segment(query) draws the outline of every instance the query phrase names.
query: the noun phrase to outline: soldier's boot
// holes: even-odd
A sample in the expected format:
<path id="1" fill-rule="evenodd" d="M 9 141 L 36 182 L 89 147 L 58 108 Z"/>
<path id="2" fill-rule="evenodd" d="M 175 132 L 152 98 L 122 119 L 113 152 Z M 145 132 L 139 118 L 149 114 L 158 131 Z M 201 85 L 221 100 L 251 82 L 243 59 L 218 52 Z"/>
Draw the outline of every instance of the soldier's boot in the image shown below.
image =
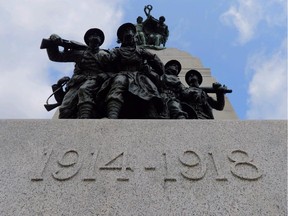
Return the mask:
<path id="1" fill-rule="evenodd" d="M 178 106 L 170 106 L 170 118 L 175 119 L 187 119 L 188 116 L 186 112 L 182 111 L 180 107 Z"/>
<path id="2" fill-rule="evenodd" d="M 183 115 L 185 114 L 181 114 L 177 116 L 177 119 L 187 119 L 187 116 Z"/>
<path id="3" fill-rule="evenodd" d="M 82 119 L 88 119 L 92 117 L 92 116 L 93 104 L 89 103 L 84 103 L 78 106 L 79 110 L 79 118 Z"/>
<path id="4" fill-rule="evenodd" d="M 109 100 L 107 104 L 107 115 L 109 119 L 118 119 L 119 117 L 122 106 L 122 103 L 120 101 L 116 100 Z"/>

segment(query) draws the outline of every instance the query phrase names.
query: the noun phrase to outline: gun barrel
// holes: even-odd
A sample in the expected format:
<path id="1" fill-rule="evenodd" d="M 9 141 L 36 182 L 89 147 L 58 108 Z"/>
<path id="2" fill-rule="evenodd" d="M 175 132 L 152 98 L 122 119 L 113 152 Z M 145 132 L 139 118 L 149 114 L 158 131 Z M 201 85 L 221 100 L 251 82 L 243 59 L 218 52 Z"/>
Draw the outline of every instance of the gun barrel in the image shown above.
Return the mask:
<path id="1" fill-rule="evenodd" d="M 61 40 L 63 41 L 56 42 L 49 39 L 47 39 L 43 38 L 40 47 L 40 49 L 46 49 L 54 45 L 61 46 L 68 49 L 73 49 L 80 50 L 87 49 L 87 47 L 86 45 L 75 41 L 71 41 L 63 39 Z"/>
<path id="2" fill-rule="evenodd" d="M 217 89 L 216 89 L 209 87 L 200 87 L 201 89 L 207 93 L 217 93 Z M 230 89 L 222 89 L 220 90 L 224 92 L 222 93 L 232 93 L 232 90 Z"/>
<path id="3" fill-rule="evenodd" d="M 51 40 L 47 39 L 42 39 L 41 46 L 40 44 L 40 49 L 44 49 L 48 48 L 54 44 Z"/>
<path id="4" fill-rule="evenodd" d="M 59 103 L 54 103 L 56 104 L 44 104 L 44 105 L 45 108 L 48 112 L 52 110 L 60 105 Z"/>

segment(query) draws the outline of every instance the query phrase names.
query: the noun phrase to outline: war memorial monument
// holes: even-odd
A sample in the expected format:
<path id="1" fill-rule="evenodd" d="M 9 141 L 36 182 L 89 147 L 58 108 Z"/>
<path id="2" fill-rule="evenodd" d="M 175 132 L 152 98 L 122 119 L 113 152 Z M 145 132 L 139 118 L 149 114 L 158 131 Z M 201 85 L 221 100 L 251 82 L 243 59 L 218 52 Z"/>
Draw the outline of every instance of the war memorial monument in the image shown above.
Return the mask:
<path id="1" fill-rule="evenodd" d="M 84 43 L 61 38 L 61 33 L 53 34 L 41 41 L 40 51 L 47 51 L 48 58 L 56 63 L 65 62 L 75 64 L 72 77 L 59 77 L 59 81 L 52 85 L 52 94 L 48 98 L 44 106 L 47 111 L 55 112 L 53 120 L 0 120 L 1 163 L 0 168 L 0 215 L 134 215 L 176 215 L 239 216 L 254 215 L 281 216 L 287 215 L 287 121 L 242 121 L 238 119 L 226 95 L 233 94 L 233 89 L 217 82 L 209 68 L 205 68 L 197 57 L 176 48 L 169 47 L 169 25 L 165 21 L 165 15 L 158 18 L 153 17 L 152 6 L 147 4 L 144 8 L 144 16 L 139 16 L 136 23 L 127 22 L 121 25 L 115 33 L 118 39 L 119 47 L 107 49 L 101 47 L 105 39 L 105 33 L 97 27 L 88 29 L 84 36 Z M 56 102 L 49 102 L 52 97 Z"/>

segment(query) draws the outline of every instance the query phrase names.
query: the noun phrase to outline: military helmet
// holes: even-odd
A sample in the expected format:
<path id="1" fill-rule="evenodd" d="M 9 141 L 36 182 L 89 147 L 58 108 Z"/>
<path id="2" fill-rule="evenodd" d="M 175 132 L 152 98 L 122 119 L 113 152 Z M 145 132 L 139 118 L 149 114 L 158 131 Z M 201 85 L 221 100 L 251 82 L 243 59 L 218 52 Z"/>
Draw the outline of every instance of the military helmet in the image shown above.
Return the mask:
<path id="1" fill-rule="evenodd" d="M 105 38 L 103 31 L 97 28 L 92 28 L 90 29 L 86 32 L 84 36 L 84 40 L 87 45 L 89 44 L 89 38 L 91 35 L 95 35 L 99 36 L 101 41 L 100 40 L 100 45 L 99 45 L 100 47 L 103 43 Z"/>
<path id="2" fill-rule="evenodd" d="M 171 65 L 175 64 L 176 66 L 177 64 L 178 70 L 178 71 L 176 75 L 178 75 L 180 72 L 182 68 L 181 63 L 179 61 L 175 60 L 172 60 L 168 61 L 165 65 L 165 70 Z"/>
<path id="3" fill-rule="evenodd" d="M 124 32 L 129 29 L 133 31 L 135 35 L 136 31 L 136 28 L 134 24 L 130 23 L 126 23 L 122 24 L 118 29 L 117 32 L 117 36 L 120 41 L 122 41 Z"/>
<path id="4" fill-rule="evenodd" d="M 186 83 L 189 85 L 190 82 L 189 77 L 192 75 L 196 75 L 198 78 L 198 82 L 200 86 L 203 80 L 203 78 L 200 72 L 196 70 L 192 69 L 193 70 L 190 70 L 186 73 L 185 78 Z"/>

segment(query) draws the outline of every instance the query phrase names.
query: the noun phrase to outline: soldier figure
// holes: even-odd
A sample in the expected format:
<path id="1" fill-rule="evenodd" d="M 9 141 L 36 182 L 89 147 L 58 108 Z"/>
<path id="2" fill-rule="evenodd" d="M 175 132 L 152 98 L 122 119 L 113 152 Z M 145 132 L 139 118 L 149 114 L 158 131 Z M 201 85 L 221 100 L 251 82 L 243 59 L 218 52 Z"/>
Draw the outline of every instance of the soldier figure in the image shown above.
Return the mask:
<path id="1" fill-rule="evenodd" d="M 156 32 L 151 34 L 150 33 L 150 38 L 151 38 L 155 46 L 160 46 L 162 43 L 165 48 L 166 41 L 168 40 L 169 33 L 168 26 L 163 22 L 165 22 L 165 18 L 164 16 L 160 16 L 159 18 L 159 22 L 157 24 L 156 28 Z"/>
<path id="2" fill-rule="evenodd" d="M 48 56 L 51 61 L 62 62 L 76 62 L 73 75 L 67 85 L 67 92 L 64 97 L 61 105 L 59 109 L 59 118 L 90 118 L 92 111 L 95 106 L 93 95 L 95 93 L 95 89 L 103 83 L 109 76 L 105 71 L 106 56 L 108 52 L 98 48 L 104 43 L 104 34 L 99 28 L 92 28 L 87 31 L 84 36 L 84 41 L 89 46 L 85 49 L 65 49 L 61 53 L 57 44 L 62 40 L 58 35 L 52 34 L 49 39 L 56 44 L 46 47 Z"/>
<path id="3" fill-rule="evenodd" d="M 161 96 L 163 99 L 165 106 L 165 112 L 163 117 L 165 118 L 178 119 L 184 119 L 188 117 L 186 112 L 183 111 L 180 102 L 179 98 L 185 88 L 185 87 L 181 82 L 178 76 L 181 70 L 181 65 L 179 61 L 175 60 L 169 60 L 165 65 L 165 72 L 166 73 L 161 76 L 162 86 L 162 91 Z"/>
<path id="4" fill-rule="evenodd" d="M 160 77 L 164 71 L 164 67 L 162 62 L 156 55 L 149 52 L 143 48 L 136 46 L 135 37 L 136 31 L 135 26 L 131 23 L 125 23 L 118 28 L 117 35 L 122 47 L 111 50 L 110 59 L 111 64 L 116 66 L 116 76 L 110 80 L 110 87 L 106 97 L 107 105 L 107 112 L 108 118 L 114 119 L 119 118 L 123 107 L 123 105 L 130 107 L 136 109 L 134 101 L 137 100 L 138 102 L 148 106 L 146 110 L 144 107 L 138 107 L 137 112 L 141 113 L 141 109 L 146 112 L 141 116 L 137 116 L 137 118 L 156 118 L 156 111 L 152 109 L 158 108 L 162 102 L 158 89 L 149 77 L 153 78 L 151 70 L 152 68 Z M 130 100 L 127 99 L 128 96 Z"/>
<path id="5" fill-rule="evenodd" d="M 160 15 L 159 20 L 158 20 L 151 15 L 150 13 L 153 8 L 151 5 L 148 5 L 144 7 L 144 11 L 147 17 L 143 24 L 144 31 L 146 34 L 147 39 L 147 43 L 148 45 L 152 45 L 157 47 L 161 46 L 162 43 L 163 45 L 164 48 L 168 39 L 169 33 L 168 26 L 164 23 L 165 21 L 165 17 Z"/>
<path id="6" fill-rule="evenodd" d="M 139 16 L 137 18 L 137 24 L 135 25 L 136 29 L 136 35 L 135 35 L 137 40 L 137 42 L 136 40 L 137 45 L 146 45 L 146 39 L 145 35 L 143 31 L 143 17 Z"/>
<path id="7" fill-rule="evenodd" d="M 212 108 L 218 110 L 223 110 L 225 104 L 225 100 L 224 95 L 227 88 L 218 83 L 213 83 L 212 87 L 216 93 L 217 100 L 216 100 L 209 96 L 207 94 L 204 90 L 200 88 L 200 86 L 203 80 L 202 76 L 199 71 L 195 70 L 189 70 L 185 76 L 185 81 L 190 87 L 185 89 L 182 95 L 182 105 L 185 111 L 189 114 L 189 118 L 208 119 L 214 119 Z"/>

